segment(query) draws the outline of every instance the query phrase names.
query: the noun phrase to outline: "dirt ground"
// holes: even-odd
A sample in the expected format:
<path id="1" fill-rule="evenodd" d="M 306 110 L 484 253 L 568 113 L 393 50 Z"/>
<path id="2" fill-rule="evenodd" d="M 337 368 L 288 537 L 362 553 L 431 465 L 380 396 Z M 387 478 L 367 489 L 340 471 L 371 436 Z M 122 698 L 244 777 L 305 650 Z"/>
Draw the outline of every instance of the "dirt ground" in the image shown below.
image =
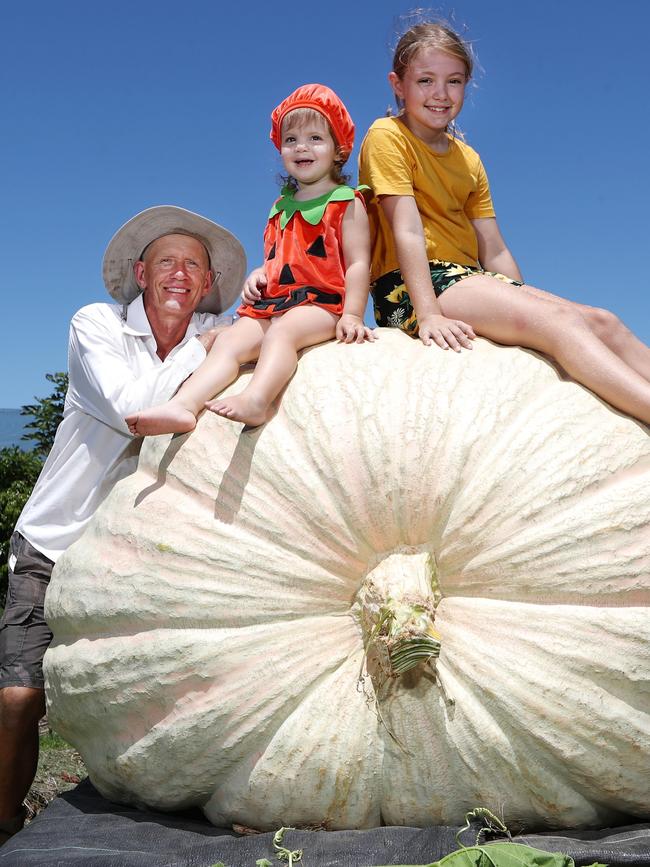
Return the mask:
<path id="1" fill-rule="evenodd" d="M 48 803 L 61 793 L 71 789 L 87 775 L 85 767 L 79 754 L 57 734 L 49 729 L 46 718 L 40 723 L 40 753 L 36 777 L 25 801 L 28 811 L 28 821 L 46 807 Z"/>

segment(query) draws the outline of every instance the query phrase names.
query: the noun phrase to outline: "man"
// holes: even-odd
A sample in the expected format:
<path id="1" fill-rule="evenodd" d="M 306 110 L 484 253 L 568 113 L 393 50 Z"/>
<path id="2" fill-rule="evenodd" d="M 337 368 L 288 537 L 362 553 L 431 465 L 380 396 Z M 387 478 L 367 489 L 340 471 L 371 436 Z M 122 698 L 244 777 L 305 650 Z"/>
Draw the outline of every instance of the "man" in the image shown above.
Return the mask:
<path id="1" fill-rule="evenodd" d="M 133 440 L 123 419 L 126 415 L 170 398 L 178 387 L 202 362 L 221 329 L 216 314 L 228 308 L 237 297 L 245 276 L 245 256 L 240 243 L 229 232 L 207 219 L 180 208 L 163 206 L 145 210 L 126 223 L 113 237 L 104 255 L 103 274 L 108 291 L 119 304 L 99 303 L 82 308 L 72 319 L 69 344 L 69 385 L 63 417 L 50 454 L 12 535 L 9 562 L 9 586 L 5 614 L 0 624 L 0 845 L 23 826 L 25 815 L 23 800 L 34 778 L 38 756 L 38 722 L 45 712 L 42 658 L 52 637 L 43 617 L 43 603 L 52 568 L 59 555 L 80 536 L 92 515 L 117 481 L 135 470 L 141 440 Z"/>

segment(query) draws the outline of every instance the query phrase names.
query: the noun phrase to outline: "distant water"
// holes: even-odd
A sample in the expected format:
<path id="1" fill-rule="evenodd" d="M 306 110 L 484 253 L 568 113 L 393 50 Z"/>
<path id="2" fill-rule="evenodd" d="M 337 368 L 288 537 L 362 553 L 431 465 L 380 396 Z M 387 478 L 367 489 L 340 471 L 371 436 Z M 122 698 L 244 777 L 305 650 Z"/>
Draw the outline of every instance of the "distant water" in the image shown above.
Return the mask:
<path id="1" fill-rule="evenodd" d="M 25 425 L 33 419 L 29 416 L 21 416 L 20 409 L 8 408 L 0 408 L 0 448 L 10 447 L 15 445 L 24 450 L 29 450 L 33 444 L 29 441 L 20 440 L 22 435 L 25 431 Z"/>

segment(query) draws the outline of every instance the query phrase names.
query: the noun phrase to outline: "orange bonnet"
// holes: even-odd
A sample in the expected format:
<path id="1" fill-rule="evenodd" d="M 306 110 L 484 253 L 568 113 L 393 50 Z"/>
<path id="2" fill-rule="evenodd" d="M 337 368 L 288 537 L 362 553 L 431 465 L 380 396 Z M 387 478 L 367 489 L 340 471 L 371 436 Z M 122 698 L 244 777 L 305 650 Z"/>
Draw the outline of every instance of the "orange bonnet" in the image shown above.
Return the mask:
<path id="1" fill-rule="evenodd" d="M 278 105 L 272 113 L 271 118 L 272 124 L 270 137 L 277 149 L 281 150 L 281 129 L 283 120 L 288 113 L 299 108 L 311 108 L 325 117 L 333 132 L 336 143 L 347 158 L 352 150 L 354 142 L 354 124 L 342 100 L 329 87 L 319 84 L 308 84 L 300 87 Z"/>

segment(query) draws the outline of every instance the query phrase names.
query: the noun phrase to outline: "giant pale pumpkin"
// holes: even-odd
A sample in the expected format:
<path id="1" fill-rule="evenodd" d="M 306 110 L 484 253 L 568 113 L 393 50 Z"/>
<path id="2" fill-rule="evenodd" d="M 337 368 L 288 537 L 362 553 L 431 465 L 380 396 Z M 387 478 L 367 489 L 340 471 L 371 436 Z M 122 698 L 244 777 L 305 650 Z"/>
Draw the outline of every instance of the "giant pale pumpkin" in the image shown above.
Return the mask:
<path id="1" fill-rule="evenodd" d="M 441 352 L 391 330 L 374 345 L 324 345 L 306 352 L 272 422 L 254 431 L 207 413 L 191 435 L 148 439 L 136 473 L 116 486 L 81 540 L 59 561 L 47 601 L 55 641 L 45 661 L 52 724 L 79 749 L 97 786 L 107 797 L 170 810 L 198 803 L 214 823 L 276 828 L 282 824 L 323 823 L 332 828 L 459 822 L 467 810 L 480 804 L 525 827 L 607 825 L 627 814 L 645 818 L 650 812 L 650 439 L 647 428 L 611 409 L 533 353 L 477 340 L 473 352 Z M 247 373 L 232 388 L 242 389 Z"/>

